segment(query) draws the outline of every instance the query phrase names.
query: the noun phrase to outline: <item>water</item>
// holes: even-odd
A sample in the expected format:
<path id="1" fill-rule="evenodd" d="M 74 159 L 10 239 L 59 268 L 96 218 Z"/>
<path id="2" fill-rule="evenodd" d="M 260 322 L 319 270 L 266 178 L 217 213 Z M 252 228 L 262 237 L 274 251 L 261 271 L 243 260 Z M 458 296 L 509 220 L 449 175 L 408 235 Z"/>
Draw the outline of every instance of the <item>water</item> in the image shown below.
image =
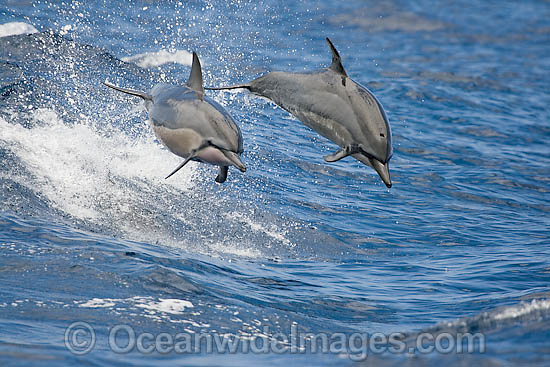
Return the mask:
<path id="1" fill-rule="evenodd" d="M 550 318 L 550 149 L 550 4 L 546 1 L 446 1 L 290 2 L 265 1 L 207 2 L 11 2 L 0 4 L 0 53 L 0 331 L 1 365 L 174 365 L 242 365 L 250 361 L 264 365 L 352 364 L 353 350 L 324 353 L 208 353 L 204 348 L 196 353 L 114 353 L 108 335 L 117 324 L 131 326 L 136 333 L 238 336 L 241 341 L 264 337 L 280 340 L 292 330 L 315 333 L 401 334 L 409 346 L 420 333 L 483 333 L 486 350 L 482 353 L 372 353 L 360 363 L 371 365 L 433 365 L 450 364 L 484 365 L 549 364 Z M 339 50 L 348 75 L 374 92 L 385 108 L 393 130 L 394 154 L 390 167 L 394 186 L 387 190 L 374 171 L 349 158 L 329 165 L 322 158 L 336 147 L 269 102 L 242 92 L 207 92 L 230 112 L 243 131 L 245 175 L 232 168 L 226 185 L 215 184 L 216 167 L 191 163 L 168 181 L 163 178 L 181 162 L 158 143 L 147 124 L 142 102 L 106 89 L 100 82 L 106 79 L 126 87 L 148 90 L 157 82 L 183 83 L 189 75 L 191 50 L 199 53 L 207 86 L 243 83 L 270 70 L 303 71 L 326 67 L 331 60 L 325 37 L 329 36 Z M 96 331 L 95 347 L 83 357 L 70 352 L 63 338 L 72 322 L 85 322 Z"/>

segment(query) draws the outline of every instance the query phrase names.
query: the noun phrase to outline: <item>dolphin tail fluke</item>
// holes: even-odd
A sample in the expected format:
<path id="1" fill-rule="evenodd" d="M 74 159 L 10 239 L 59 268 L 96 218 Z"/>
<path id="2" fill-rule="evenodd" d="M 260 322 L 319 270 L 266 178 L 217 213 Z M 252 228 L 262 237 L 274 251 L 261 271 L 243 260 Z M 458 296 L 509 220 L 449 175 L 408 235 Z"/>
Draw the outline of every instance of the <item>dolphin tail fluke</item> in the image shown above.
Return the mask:
<path id="1" fill-rule="evenodd" d="M 347 76 L 347 74 L 341 62 L 341 58 L 338 52 L 328 37 L 326 37 L 326 40 L 329 45 L 330 48 L 332 53 L 332 62 L 330 68 L 331 69 L 345 76 Z"/>
<path id="2" fill-rule="evenodd" d="M 252 87 L 248 84 L 238 84 L 240 85 L 235 85 L 224 87 L 207 87 L 203 89 L 210 90 L 222 90 L 241 89 L 246 89 L 250 90 L 251 88 Z"/>
<path id="3" fill-rule="evenodd" d="M 246 168 L 245 166 L 240 159 L 239 155 L 236 153 L 231 151 L 225 150 L 221 150 L 225 157 L 236 167 L 242 172 L 246 172 Z"/>
<path id="4" fill-rule="evenodd" d="M 112 84 L 104 80 L 103 84 L 108 87 L 121 92 L 131 95 L 141 97 L 142 99 L 152 101 L 152 96 L 149 95 L 143 92 L 130 89 L 122 88 Z"/>
<path id="5" fill-rule="evenodd" d="M 219 172 L 215 180 L 218 183 L 223 183 L 226 181 L 228 173 L 228 166 L 220 166 L 219 168 Z"/>

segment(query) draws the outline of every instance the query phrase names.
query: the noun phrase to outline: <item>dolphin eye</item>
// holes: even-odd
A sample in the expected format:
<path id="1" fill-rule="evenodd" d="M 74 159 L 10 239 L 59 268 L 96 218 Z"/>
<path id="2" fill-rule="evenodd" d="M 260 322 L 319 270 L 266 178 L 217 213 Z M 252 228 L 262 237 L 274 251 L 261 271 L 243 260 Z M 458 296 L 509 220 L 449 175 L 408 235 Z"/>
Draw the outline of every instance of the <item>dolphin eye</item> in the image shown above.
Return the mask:
<path id="1" fill-rule="evenodd" d="M 380 137 L 384 137 L 386 136 L 382 133 L 380 133 Z"/>

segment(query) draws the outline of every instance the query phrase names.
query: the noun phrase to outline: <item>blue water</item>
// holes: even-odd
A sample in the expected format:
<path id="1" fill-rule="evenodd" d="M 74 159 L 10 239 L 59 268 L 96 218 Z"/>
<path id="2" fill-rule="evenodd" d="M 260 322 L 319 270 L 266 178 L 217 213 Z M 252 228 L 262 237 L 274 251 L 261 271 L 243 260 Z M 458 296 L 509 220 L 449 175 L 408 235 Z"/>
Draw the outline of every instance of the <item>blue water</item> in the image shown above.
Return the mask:
<path id="1" fill-rule="evenodd" d="M 0 360 L 2 365 L 229 365 L 338 365 L 354 363 L 347 353 L 166 353 L 113 353 L 107 339 L 115 325 L 129 325 L 138 333 L 205 333 L 245 337 L 288 333 L 292 326 L 311 333 L 403 333 L 408 340 L 422 332 L 480 332 L 485 336 L 486 351 L 471 353 L 373 353 L 360 363 L 371 365 L 513 365 L 550 363 L 550 72 L 550 3 L 546 1 L 361 1 L 262 1 L 163 1 L 9 2 L 0 4 L 0 24 L 22 22 L 32 25 L 39 33 L 0 37 Z M 205 83 L 213 87 L 245 82 L 272 70 L 303 71 L 325 67 L 331 62 L 325 36 L 335 42 L 349 76 L 372 90 L 385 108 L 392 127 L 394 151 L 390 166 L 394 187 L 387 189 L 373 170 L 350 158 L 329 165 L 321 159 L 336 147 L 270 102 L 243 92 L 207 92 L 230 112 L 243 131 L 245 174 L 231 168 L 226 184 L 215 184 L 215 167 L 191 163 L 168 181 L 163 178 L 181 162 L 153 137 L 142 102 L 107 89 L 99 83 L 106 79 L 126 87 L 148 90 L 157 82 L 184 83 L 190 70 L 187 52 L 196 51 L 202 60 Z M 94 349 L 82 356 L 71 353 L 63 340 L 67 327 L 78 320 L 91 326 L 97 335 Z M 159 50 L 180 51 L 182 57 L 171 63 Z M 157 64 L 147 66 L 140 61 L 147 52 Z"/>

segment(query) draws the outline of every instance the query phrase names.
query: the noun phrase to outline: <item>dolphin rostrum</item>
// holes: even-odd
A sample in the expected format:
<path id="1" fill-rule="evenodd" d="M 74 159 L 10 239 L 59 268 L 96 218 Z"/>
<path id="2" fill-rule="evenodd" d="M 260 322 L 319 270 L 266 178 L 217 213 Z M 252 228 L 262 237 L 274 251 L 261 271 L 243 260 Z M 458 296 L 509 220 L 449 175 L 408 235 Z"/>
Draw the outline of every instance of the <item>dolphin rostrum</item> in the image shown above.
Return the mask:
<path id="1" fill-rule="evenodd" d="M 374 169 L 388 188 L 392 186 L 389 170 L 389 161 L 393 153 L 391 141 L 391 129 L 385 113 L 380 103 L 369 90 L 349 78 L 342 65 L 340 56 L 330 40 L 326 38 L 332 52 L 332 63 L 330 67 L 312 73 L 270 72 L 246 84 L 217 88 L 205 88 L 211 90 L 219 90 L 245 88 L 257 95 L 268 98 L 303 122 L 304 124 L 341 147 L 338 151 L 324 157 L 326 162 L 335 162 L 350 155 Z"/>
<path id="2" fill-rule="evenodd" d="M 228 172 L 228 166 L 232 165 L 245 172 L 246 168 L 239 158 L 243 150 L 241 131 L 232 118 L 218 103 L 204 95 L 201 66 L 197 54 L 193 52 L 193 61 L 190 76 L 186 86 L 178 86 L 161 83 L 154 86 L 150 94 L 123 88 L 104 82 L 105 85 L 118 91 L 140 97 L 145 101 L 145 106 L 148 112 L 149 122 L 157 138 L 173 153 L 185 159 L 177 168 L 165 178 L 169 178 L 191 160 L 208 163 L 219 166 L 219 173 L 214 181 L 221 183 L 225 182 Z"/>

